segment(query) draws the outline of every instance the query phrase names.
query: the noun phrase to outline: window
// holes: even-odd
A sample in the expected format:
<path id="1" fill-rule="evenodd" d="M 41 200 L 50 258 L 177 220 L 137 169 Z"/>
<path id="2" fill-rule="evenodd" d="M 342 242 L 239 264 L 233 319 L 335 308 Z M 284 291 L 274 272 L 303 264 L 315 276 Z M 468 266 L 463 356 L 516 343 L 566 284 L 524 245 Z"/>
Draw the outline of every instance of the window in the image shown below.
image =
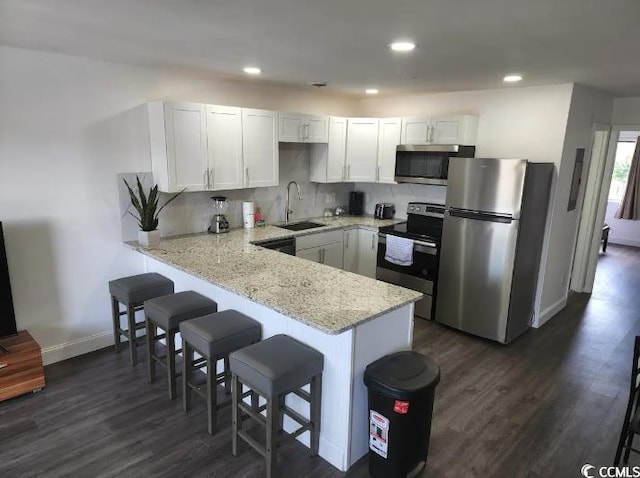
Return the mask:
<path id="1" fill-rule="evenodd" d="M 638 132 L 621 132 L 620 139 L 617 146 L 612 179 L 608 199 L 613 202 L 620 202 L 624 195 L 631 162 L 636 145 L 636 140 L 638 136 Z M 635 135 L 635 139 L 631 138 Z"/>

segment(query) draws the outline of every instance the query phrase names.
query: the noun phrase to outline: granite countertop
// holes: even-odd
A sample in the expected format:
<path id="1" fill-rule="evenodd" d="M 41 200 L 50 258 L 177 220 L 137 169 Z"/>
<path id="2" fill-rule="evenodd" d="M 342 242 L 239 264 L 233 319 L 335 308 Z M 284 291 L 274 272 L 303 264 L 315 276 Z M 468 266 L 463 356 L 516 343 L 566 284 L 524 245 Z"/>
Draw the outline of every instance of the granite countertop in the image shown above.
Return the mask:
<path id="1" fill-rule="evenodd" d="M 300 236 L 356 226 L 376 228 L 402 222 L 398 220 L 378 220 L 371 217 L 343 217 L 334 218 L 316 218 L 311 220 L 327 225 L 304 231 L 290 231 L 274 226 L 245 230 L 237 229 L 225 234 L 215 235 L 205 233 L 163 238 L 158 248 L 146 249 L 135 242 L 125 243 L 139 252 L 267 307 L 329 334 L 338 334 L 390 311 L 418 300 L 422 297 L 421 293 L 386 283 L 328 266 L 257 246 L 252 243 L 274 239 Z"/>

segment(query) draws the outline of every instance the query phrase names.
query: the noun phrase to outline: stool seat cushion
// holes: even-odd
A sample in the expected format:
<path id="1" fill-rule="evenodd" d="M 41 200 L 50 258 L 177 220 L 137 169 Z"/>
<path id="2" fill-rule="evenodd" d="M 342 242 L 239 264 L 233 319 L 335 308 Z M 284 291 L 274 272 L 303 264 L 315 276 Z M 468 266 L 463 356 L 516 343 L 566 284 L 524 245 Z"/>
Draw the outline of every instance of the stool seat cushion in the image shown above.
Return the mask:
<path id="1" fill-rule="evenodd" d="M 176 330 L 179 326 L 180 322 L 212 313 L 217 311 L 217 303 L 206 297 L 193 291 L 184 291 L 173 294 L 155 298 L 147 301 L 144 304 L 145 317 L 165 330 Z"/>
<path id="2" fill-rule="evenodd" d="M 232 352 L 261 340 L 262 336 L 261 324 L 253 319 L 235 310 L 227 310 L 180 322 L 180 333 L 184 341 L 188 342 L 192 347 L 207 358 L 225 357 Z"/>
<path id="3" fill-rule="evenodd" d="M 231 372 L 239 377 L 241 382 L 255 389 L 264 396 L 271 397 L 296 389 L 309 382 L 312 377 L 322 372 L 323 368 L 323 355 L 314 349 L 286 335 L 277 335 L 265 340 L 249 346 L 232 353 L 229 358 Z"/>
<path id="4" fill-rule="evenodd" d="M 157 297 L 174 293 L 174 283 L 169 279 L 157 273 L 143 273 L 145 274 L 136 275 L 113 280 L 109 282 L 109 290 L 111 295 L 115 297 L 118 301 L 126 305 L 133 304 L 140 304 L 147 300 Z"/>

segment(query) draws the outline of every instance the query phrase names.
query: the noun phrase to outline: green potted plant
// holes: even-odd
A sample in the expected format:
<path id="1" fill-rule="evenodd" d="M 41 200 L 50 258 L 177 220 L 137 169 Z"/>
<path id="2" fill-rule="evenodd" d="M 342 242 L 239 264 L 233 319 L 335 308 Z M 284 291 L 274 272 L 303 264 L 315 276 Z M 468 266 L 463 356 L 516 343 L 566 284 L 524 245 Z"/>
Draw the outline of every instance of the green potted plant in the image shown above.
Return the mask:
<path id="1" fill-rule="evenodd" d="M 123 179 L 129 193 L 131 199 L 131 203 L 137 212 L 137 216 L 130 211 L 129 212 L 138 222 L 140 229 L 138 233 L 138 242 L 147 247 L 156 247 L 160 242 L 160 233 L 157 228 L 159 220 L 158 219 L 159 213 L 171 202 L 186 190 L 184 189 L 177 193 L 167 200 L 163 205 L 158 208 L 159 197 L 158 196 L 158 186 L 154 185 L 146 195 L 139 176 L 136 176 L 137 186 L 137 194 L 129 184 L 126 179 Z"/>

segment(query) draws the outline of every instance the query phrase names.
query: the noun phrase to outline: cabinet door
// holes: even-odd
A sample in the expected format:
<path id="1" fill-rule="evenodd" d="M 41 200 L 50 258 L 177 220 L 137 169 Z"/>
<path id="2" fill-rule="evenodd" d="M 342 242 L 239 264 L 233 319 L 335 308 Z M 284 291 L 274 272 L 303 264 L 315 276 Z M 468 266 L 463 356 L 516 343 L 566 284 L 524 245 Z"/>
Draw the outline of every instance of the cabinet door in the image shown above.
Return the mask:
<path id="1" fill-rule="evenodd" d="M 331 117 L 329 125 L 329 141 L 327 149 L 327 182 L 340 182 L 345 179 L 346 169 L 346 149 L 347 127 L 347 118 Z"/>
<path id="2" fill-rule="evenodd" d="M 164 106 L 169 192 L 179 191 L 185 188 L 189 191 L 201 191 L 207 189 L 208 183 L 207 171 L 206 124 L 205 110 L 204 105 L 183 103 L 165 103 Z"/>
<path id="3" fill-rule="evenodd" d="M 396 148 L 400 141 L 401 129 L 401 118 L 387 118 L 379 121 L 378 149 L 377 164 L 377 182 L 382 183 L 394 183 L 396 158 Z"/>
<path id="4" fill-rule="evenodd" d="M 305 115 L 289 113 L 279 113 L 279 142 L 299 142 L 303 141 L 303 126 L 305 123 Z"/>
<path id="5" fill-rule="evenodd" d="M 298 257 L 315 262 L 319 263 L 321 260 L 321 247 L 314 247 L 306 249 L 296 251 L 296 257 Z"/>
<path id="6" fill-rule="evenodd" d="M 304 141 L 311 143 L 328 143 L 329 139 L 329 117 L 325 116 L 307 116 L 306 121 L 302 129 L 304 136 Z"/>
<path id="7" fill-rule="evenodd" d="M 469 115 L 458 115 L 456 116 L 436 117 L 432 118 L 432 126 L 431 139 L 434 144 L 451 144 L 476 145 L 477 123 L 477 117 Z"/>
<path id="8" fill-rule="evenodd" d="M 242 133 L 242 125 L 241 108 L 231 107 L 206 105 L 207 125 L 207 143 L 209 166 L 212 176 L 210 182 L 213 190 L 221 190 L 238 189 L 243 187 Z"/>
<path id="9" fill-rule="evenodd" d="M 344 240 L 343 267 L 345 271 L 358 273 L 358 229 L 344 230 Z"/>
<path id="10" fill-rule="evenodd" d="M 244 187 L 255 187 L 278 186 L 279 173 L 278 168 L 277 113 L 265 110 L 242 109 L 244 176 Z"/>
<path id="11" fill-rule="evenodd" d="M 353 182 L 375 182 L 376 178 L 378 139 L 378 119 L 370 118 L 355 118 L 353 119 L 348 119 L 347 128 L 346 157 L 346 181 Z"/>
<path id="12" fill-rule="evenodd" d="M 430 142 L 429 140 L 431 128 L 431 118 L 402 118 L 402 135 L 401 144 L 426 144 Z"/>
<path id="13" fill-rule="evenodd" d="M 322 263 L 336 268 L 343 269 L 343 243 L 341 242 L 336 243 L 328 244 L 322 247 Z"/>
<path id="14" fill-rule="evenodd" d="M 376 279 L 377 248 L 378 244 L 378 232 L 364 229 L 358 229 L 358 263 L 357 274 Z"/>

